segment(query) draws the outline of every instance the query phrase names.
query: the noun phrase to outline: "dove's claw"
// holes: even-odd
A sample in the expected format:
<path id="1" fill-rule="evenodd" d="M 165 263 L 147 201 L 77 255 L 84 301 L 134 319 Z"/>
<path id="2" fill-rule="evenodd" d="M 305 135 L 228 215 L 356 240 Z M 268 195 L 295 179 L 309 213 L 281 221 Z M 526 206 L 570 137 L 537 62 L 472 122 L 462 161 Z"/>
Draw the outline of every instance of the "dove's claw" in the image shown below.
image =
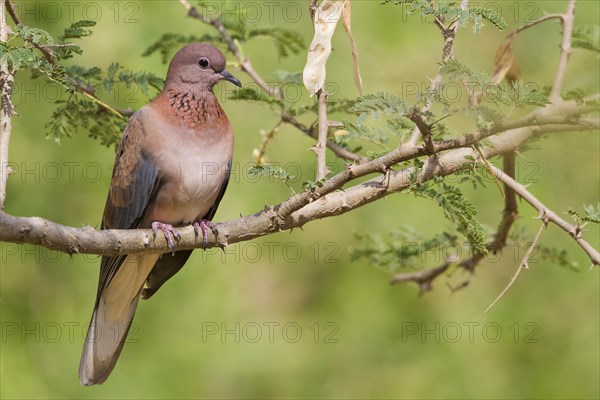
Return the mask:
<path id="1" fill-rule="evenodd" d="M 173 239 L 180 240 L 181 236 L 179 232 L 171 225 L 156 221 L 151 224 L 153 232 L 155 238 L 159 229 L 164 235 L 168 245 L 173 255 L 175 254 L 175 244 Z"/>
<path id="2" fill-rule="evenodd" d="M 197 239 L 200 230 L 202 232 L 203 240 L 203 247 L 206 248 L 208 244 L 208 228 L 210 228 L 214 235 L 218 235 L 218 231 L 215 224 L 210 221 L 206 220 L 198 220 L 193 222 L 194 231 Z"/>

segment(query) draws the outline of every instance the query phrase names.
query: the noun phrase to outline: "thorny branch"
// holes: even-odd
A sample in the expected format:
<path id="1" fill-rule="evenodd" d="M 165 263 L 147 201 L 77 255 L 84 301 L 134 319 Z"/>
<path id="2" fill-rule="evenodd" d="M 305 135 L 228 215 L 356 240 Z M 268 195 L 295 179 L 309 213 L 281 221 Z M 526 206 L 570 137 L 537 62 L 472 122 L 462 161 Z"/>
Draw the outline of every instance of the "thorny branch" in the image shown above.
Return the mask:
<path id="1" fill-rule="evenodd" d="M 588 255 L 593 265 L 600 265 L 600 255 L 598 251 L 593 248 L 593 246 L 583 239 L 580 227 L 576 224 L 570 224 L 561 218 L 555 213 L 548 208 L 521 184 L 517 182 L 512 178 L 503 173 L 498 167 L 491 166 L 492 170 L 497 178 L 514 190 L 516 194 L 539 211 L 541 218 L 545 221 L 553 223 L 562 229 L 570 235 Z"/>
<path id="2" fill-rule="evenodd" d="M 573 29 L 576 0 L 569 0 L 566 12 L 562 16 L 562 23 L 563 31 L 561 49 L 559 64 L 553 86 L 549 98 L 551 101 L 555 102 L 560 100 L 563 83 L 571 50 L 571 42 Z"/>
<path id="3" fill-rule="evenodd" d="M 563 35 L 559 65 L 550 97 L 550 101 L 557 102 L 561 100 L 560 94 L 566 70 L 570 52 L 576 0 L 569 0 L 566 12 L 562 14 L 549 14 L 531 22 L 523 25 L 512 32 L 506 37 L 509 44 L 519 33 L 540 23 L 553 19 L 560 19 L 563 27 Z M 517 217 L 517 207 L 515 189 L 510 182 L 504 181 L 505 207 L 502 220 L 492 242 L 488 243 L 487 247 L 488 251 L 497 252 L 505 246 L 509 231 Z M 420 293 L 431 290 L 433 280 L 445 272 L 453 264 L 448 260 L 438 267 L 417 272 L 399 274 L 392 278 L 391 283 L 413 281 L 419 285 Z M 417 139 L 419 134 L 423 136 L 426 147 L 430 146 L 428 142 L 430 128 L 416 110 L 412 110 L 407 116 L 417 126 L 412 138 Z M 515 152 L 508 152 L 504 157 L 503 176 L 514 181 Z M 483 254 L 477 253 L 468 259 L 460 262 L 459 266 L 473 272 L 475 267 L 484 258 Z M 530 255 L 526 255 L 510 283 L 500 295 L 488 308 L 486 312 L 497 303 L 514 282 Z M 592 259 L 593 266 L 598 264 L 598 254 L 586 241 L 578 242 Z M 569 231 L 577 241 L 580 234 L 576 225 L 571 226 L 563 221 L 558 224 Z M 436 18 L 435 22 L 446 38 L 446 29 L 443 22 Z M 542 231 L 546 224 L 544 223 L 531 248 L 538 242 Z M 545 214 L 546 210 L 541 203 L 537 203 L 536 208 Z M 496 83 L 503 79 L 504 75 L 497 77 Z M 445 47 L 443 52 L 444 56 L 449 55 Z M 487 162 L 488 169 L 493 168 Z M 451 51 L 451 42 L 449 47 Z"/>

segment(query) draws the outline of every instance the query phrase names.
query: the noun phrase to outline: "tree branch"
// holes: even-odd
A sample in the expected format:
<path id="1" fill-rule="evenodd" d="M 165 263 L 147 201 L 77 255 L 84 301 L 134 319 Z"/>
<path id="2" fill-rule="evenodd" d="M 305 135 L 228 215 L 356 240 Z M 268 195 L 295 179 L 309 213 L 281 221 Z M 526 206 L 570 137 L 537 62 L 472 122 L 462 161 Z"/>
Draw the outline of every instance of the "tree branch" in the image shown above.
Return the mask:
<path id="1" fill-rule="evenodd" d="M 11 172 L 8 162 L 10 136 L 12 128 L 12 117 L 15 113 L 12 101 L 12 93 L 14 85 L 14 79 L 13 72 L 8 70 L 8 62 L 5 58 L 0 66 L 0 96 L 1 100 L 0 121 L 0 210 L 2 210 L 6 196 L 6 189 L 8 178 Z M 10 4 L 7 0 L 2 0 L 0 4 L 0 41 L 4 43 L 7 42 L 10 28 L 6 23 L 5 7 L 4 3 Z"/>
<path id="2" fill-rule="evenodd" d="M 427 269 L 415 272 L 397 274 L 391 279 L 390 284 L 393 284 L 405 282 L 416 282 L 419 287 L 419 296 L 431 290 L 433 281 L 439 276 L 446 272 L 447 269 L 452 265 L 453 261 L 445 261 L 443 264 L 435 268 Z"/>
<path id="3" fill-rule="evenodd" d="M 573 29 L 576 0 L 569 0 L 567 11 L 563 14 L 562 19 L 563 32 L 561 50 L 559 64 L 553 86 L 549 98 L 553 102 L 560 101 L 563 83 L 571 50 L 571 42 Z"/>

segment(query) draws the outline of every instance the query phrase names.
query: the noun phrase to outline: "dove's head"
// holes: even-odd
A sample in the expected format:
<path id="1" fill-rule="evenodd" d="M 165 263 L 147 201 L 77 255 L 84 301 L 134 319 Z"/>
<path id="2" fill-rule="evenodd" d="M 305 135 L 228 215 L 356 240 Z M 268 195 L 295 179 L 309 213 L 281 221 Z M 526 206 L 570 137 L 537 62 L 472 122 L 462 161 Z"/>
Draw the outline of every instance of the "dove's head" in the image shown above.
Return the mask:
<path id="1" fill-rule="evenodd" d="M 213 86 L 218 82 L 222 80 L 226 80 L 240 87 L 242 86 L 241 82 L 231 74 L 225 70 L 226 62 L 225 57 L 221 51 L 210 44 L 204 43 L 193 43 L 184 47 L 177 52 L 170 63 L 167 75 L 166 86 L 174 85 L 177 86 L 184 85 L 212 91 Z"/>

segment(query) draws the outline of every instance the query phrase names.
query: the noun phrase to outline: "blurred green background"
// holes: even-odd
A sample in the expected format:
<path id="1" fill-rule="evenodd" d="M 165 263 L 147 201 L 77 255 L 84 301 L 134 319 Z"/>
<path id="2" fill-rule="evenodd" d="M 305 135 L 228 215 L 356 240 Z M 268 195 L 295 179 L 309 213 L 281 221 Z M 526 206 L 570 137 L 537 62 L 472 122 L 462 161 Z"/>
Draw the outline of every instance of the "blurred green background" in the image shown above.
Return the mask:
<path id="1" fill-rule="evenodd" d="M 509 247 L 500 259 L 482 264 L 471 278 L 461 271 L 437 280 L 433 291 L 418 299 L 415 285 L 388 286 L 390 275 L 361 260 L 350 261 L 355 232 L 379 232 L 384 239 L 391 230 L 408 224 L 428 236 L 450 227 L 435 204 L 401 193 L 345 215 L 308 224 L 302 229 L 231 246 L 225 251 L 196 251 L 188 263 L 152 300 L 140 303 L 131 337 L 109 380 L 101 386 L 81 388 L 76 378 L 79 358 L 96 291 L 99 259 L 93 256 L 70 256 L 34 247 L 1 243 L 1 288 L 0 397 L 8 399 L 151 398 L 596 398 L 600 396 L 599 280 L 598 269 L 588 272 L 589 260 L 565 233 L 551 225 L 542 238 L 543 245 L 564 247 L 581 268 L 576 273 L 536 257 L 498 306 L 484 316 L 483 311 L 505 287 L 526 250 L 526 242 Z M 15 100 L 19 116 L 14 118 L 9 160 L 17 171 L 9 180 L 6 211 L 14 215 L 39 216 L 72 226 L 99 225 L 115 153 L 81 132 L 59 145 L 44 138 L 44 127 L 52 112 L 57 88 L 20 72 L 16 79 Z M 58 34 L 69 23 L 86 17 L 99 20 L 93 36 L 83 41 L 84 55 L 73 60 L 80 65 L 106 67 L 115 60 L 130 69 L 151 71 L 162 77 L 167 70 L 157 54 L 142 58 L 141 53 L 163 33 L 202 34 L 211 29 L 187 17 L 177 1 L 18 2 L 25 23 Z M 443 40 L 434 26 L 404 15 L 404 8 L 353 0 L 353 30 L 360 53 L 365 92 L 389 91 L 414 102 L 414 95 L 407 96 L 408 85 L 422 85 L 436 73 Z M 518 158 L 518 178 L 558 213 L 599 202 L 599 134 L 576 132 L 551 135 Z M 255 104 L 222 100 L 236 132 L 234 175 L 215 220 L 230 220 L 284 200 L 289 192 L 283 183 L 249 179 L 245 171 L 261 138 L 260 129 L 269 129 L 277 122 L 274 113 Z M 478 37 L 468 29 L 458 32 L 455 50 L 458 60 L 490 73 L 495 52 L 508 31 L 547 12 L 563 12 L 566 1 L 505 1 L 479 4 L 499 9 L 510 27 L 503 33 L 487 25 Z M 550 86 L 557 65 L 561 31 L 555 21 L 525 31 L 515 42 L 515 52 L 524 80 Z M 257 25 L 285 25 L 301 32 L 307 46 L 313 37 L 305 2 L 283 2 L 209 2 L 218 8 L 253 7 Z M 298 166 L 298 181 L 314 178 L 313 154 L 305 150 L 314 143 L 287 126 L 278 133 L 267 154 L 269 162 Z M 341 27 L 337 30 L 327 76 L 340 90 L 332 96 L 355 96 L 349 46 Z M 243 47 L 258 71 L 265 76 L 277 69 L 301 71 L 306 54 L 279 60 L 270 39 L 257 39 Z M 593 52 L 573 51 L 565 87 L 580 87 L 591 93 L 599 92 L 599 59 Z M 475 192 L 464 186 L 466 195 L 477 205 L 482 222 L 495 227 L 503 206 L 498 190 L 491 184 Z M 597 1 L 578 1 L 575 25 L 598 24 L 600 6 Z M 518 225 L 532 238 L 538 226 L 535 211 L 521 201 Z M 149 100 L 136 92 L 125 91 L 116 94 L 112 104 L 137 109 Z M 592 225 L 584 235 L 598 249 L 600 234 Z M 468 278 L 471 285 L 452 295 L 445 283 L 455 285 Z M 433 252 L 425 263 L 433 267 L 441 261 Z M 229 69 L 244 82 L 250 81 L 241 71 Z"/>

